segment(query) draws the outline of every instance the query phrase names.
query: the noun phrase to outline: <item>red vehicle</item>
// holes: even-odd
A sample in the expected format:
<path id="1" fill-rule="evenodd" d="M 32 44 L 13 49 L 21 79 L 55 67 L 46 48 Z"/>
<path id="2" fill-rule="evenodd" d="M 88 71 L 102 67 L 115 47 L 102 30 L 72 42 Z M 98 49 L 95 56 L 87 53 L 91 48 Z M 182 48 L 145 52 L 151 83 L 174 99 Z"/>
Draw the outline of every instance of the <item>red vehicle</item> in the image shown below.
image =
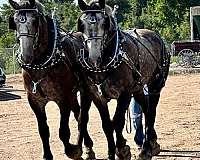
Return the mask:
<path id="1" fill-rule="evenodd" d="M 194 67 L 200 64 L 200 40 L 195 40 L 193 41 L 174 41 L 171 46 L 172 48 L 172 54 L 173 56 L 177 56 L 178 58 L 177 60 L 180 65 L 183 66 L 190 67 Z"/>

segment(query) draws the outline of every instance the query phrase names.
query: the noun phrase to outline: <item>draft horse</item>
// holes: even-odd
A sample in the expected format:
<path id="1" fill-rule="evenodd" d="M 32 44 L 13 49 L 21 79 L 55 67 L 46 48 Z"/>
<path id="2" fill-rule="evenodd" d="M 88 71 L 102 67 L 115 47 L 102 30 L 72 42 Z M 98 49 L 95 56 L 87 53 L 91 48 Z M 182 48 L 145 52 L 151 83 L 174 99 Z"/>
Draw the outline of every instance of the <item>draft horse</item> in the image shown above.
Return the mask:
<path id="1" fill-rule="evenodd" d="M 100 113 L 103 129 L 107 138 L 108 144 L 108 153 L 109 159 L 115 160 L 115 152 L 119 159 L 130 159 L 130 148 L 126 144 L 126 140 L 123 136 L 122 132 L 125 124 L 125 113 L 128 107 L 132 95 L 141 106 L 145 116 L 145 139 L 142 150 L 137 159 L 151 159 L 154 154 L 158 154 L 160 151 L 160 146 L 157 142 L 157 135 L 154 126 L 156 114 L 156 107 L 158 103 L 160 95 L 160 92 L 164 85 L 167 78 L 169 67 L 169 56 L 166 51 L 164 43 L 158 34 L 152 31 L 145 29 L 130 30 L 129 32 L 124 32 L 119 29 L 115 15 L 116 9 L 112 10 L 109 6 L 105 5 L 105 0 L 93 1 L 88 4 L 82 0 L 78 0 L 79 7 L 83 11 L 78 20 L 78 30 L 83 33 L 86 50 L 80 50 L 79 59 L 79 63 L 84 71 L 83 74 L 85 86 L 89 89 L 88 95 L 94 102 Z M 80 122 L 83 127 L 80 127 L 80 135 L 79 144 L 81 144 L 82 137 L 86 133 L 84 129 L 86 129 L 88 118 L 87 114 L 89 107 L 87 108 L 81 108 Z M 112 122 L 109 115 L 107 103 L 111 99 L 117 99 L 117 106 Z M 116 133 L 116 144 L 113 135 L 114 130 Z"/>
<path id="2" fill-rule="evenodd" d="M 44 14 L 44 8 L 42 4 L 34 0 L 30 0 L 27 2 L 22 2 L 18 3 L 12 0 L 8 0 L 10 4 L 15 11 L 15 15 L 10 17 L 9 24 L 10 28 L 16 30 L 18 38 L 20 42 L 20 50 L 17 54 L 17 59 L 23 70 L 24 85 L 27 92 L 28 101 L 37 119 L 39 132 L 43 145 L 43 152 L 44 150 L 43 158 L 47 160 L 52 160 L 53 158 L 49 143 L 49 136 L 50 136 L 45 109 L 46 104 L 50 101 L 56 102 L 60 110 L 60 123 L 59 136 L 64 145 L 66 155 L 73 159 L 80 159 L 82 152 L 81 148 L 78 145 L 70 144 L 69 140 L 70 138 L 70 133 L 69 122 L 70 112 L 73 111 L 75 118 L 78 120 L 80 109 L 77 99 L 77 92 L 79 89 L 78 77 L 73 70 L 72 63 L 66 58 L 70 55 L 75 55 L 82 46 L 82 42 L 69 34 L 62 36 L 58 29 L 54 18 Z M 94 158 L 93 150 L 92 152 L 93 143 L 87 132 L 84 137 L 84 143 L 88 150 L 88 157 Z"/>

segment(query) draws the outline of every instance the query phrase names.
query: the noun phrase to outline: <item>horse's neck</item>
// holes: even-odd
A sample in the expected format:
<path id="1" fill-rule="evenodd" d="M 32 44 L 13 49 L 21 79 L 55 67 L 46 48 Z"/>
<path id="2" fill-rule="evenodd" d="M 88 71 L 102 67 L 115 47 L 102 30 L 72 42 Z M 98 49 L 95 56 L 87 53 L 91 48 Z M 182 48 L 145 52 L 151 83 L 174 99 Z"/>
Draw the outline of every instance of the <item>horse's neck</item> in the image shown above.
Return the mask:
<path id="1" fill-rule="evenodd" d="M 110 32 L 107 37 L 109 38 L 106 40 L 105 39 L 106 44 L 104 45 L 106 45 L 104 50 L 105 54 L 102 54 L 106 56 L 105 58 L 109 56 L 113 56 L 114 53 L 116 48 L 117 43 L 116 38 L 117 34 L 114 32 Z"/>
<path id="2" fill-rule="evenodd" d="M 69 35 L 65 36 L 63 40 L 62 47 L 64 48 L 64 52 L 65 56 L 66 57 L 73 63 L 75 63 L 77 58 L 77 53 L 80 47 L 78 43 L 78 40 L 72 37 L 70 36 L 72 35 Z"/>
<path id="3" fill-rule="evenodd" d="M 44 18 L 43 16 L 40 20 L 39 25 L 40 25 L 39 28 L 39 33 L 38 42 L 39 40 L 38 52 L 43 53 L 47 51 L 48 49 L 49 41 L 49 37 L 50 33 L 49 32 L 51 31 L 49 31 L 47 22 Z"/>

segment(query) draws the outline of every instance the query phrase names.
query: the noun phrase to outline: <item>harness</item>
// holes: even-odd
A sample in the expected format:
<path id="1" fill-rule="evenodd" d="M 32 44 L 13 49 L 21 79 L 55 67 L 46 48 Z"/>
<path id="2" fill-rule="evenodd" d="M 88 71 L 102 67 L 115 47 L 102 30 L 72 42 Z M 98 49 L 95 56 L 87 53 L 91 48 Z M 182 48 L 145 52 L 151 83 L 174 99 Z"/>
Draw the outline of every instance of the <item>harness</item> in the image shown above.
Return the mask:
<path id="1" fill-rule="evenodd" d="M 55 7 L 54 10 L 52 13 L 52 17 L 46 17 L 47 22 L 48 30 L 50 36 L 48 40 L 48 50 L 44 51 L 45 54 L 44 55 L 42 58 L 45 56 L 46 60 L 45 58 L 44 61 L 39 61 L 39 63 L 27 64 L 23 62 L 20 50 L 19 48 L 16 53 L 16 58 L 18 62 L 21 67 L 22 68 L 27 71 L 44 71 L 53 67 L 62 62 L 64 62 L 62 53 L 60 50 L 61 47 L 59 39 L 60 39 L 58 30 L 55 18 Z M 42 95 L 41 96 L 47 99 L 46 95 L 43 92 L 40 86 L 40 83 L 45 79 L 47 78 L 43 77 L 36 81 L 32 80 L 31 79 L 32 85 L 32 93 L 35 94 L 38 92 Z M 35 34 L 29 33 L 29 29 L 27 33 L 20 33 L 16 36 L 18 36 L 18 38 L 24 36 L 31 37 L 35 39 L 34 42 L 37 43 L 33 45 L 39 47 L 38 43 L 39 31 L 39 24 L 38 24 L 37 28 L 37 32 Z M 36 12 L 36 13 L 38 16 L 38 23 L 39 23 L 39 19 L 41 16 L 45 16 L 36 8 L 32 9 L 21 9 L 17 10 L 17 12 L 30 11 Z M 26 21 L 26 17 L 20 19 L 20 23 L 25 23 Z"/>
<path id="2" fill-rule="evenodd" d="M 124 54 L 123 50 L 122 49 L 122 44 L 120 38 L 120 29 L 119 29 L 117 24 L 117 20 L 115 16 L 115 13 L 118 7 L 119 6 L 115 6 L 115 7 L 112 14 L 114 26 L 115 28 L 112 30 L 114 31 L 113 35 L 109 38 L 108 34 L 105 33 L 105 31 L 103 36 L 91 36 L 85 39 L 85 43 L 87 43 L 88 40 L 99 39 L 103 41 L 102 47 L 102 52 L 103 52 L 105 47 L 108 47 L 109 43 L 114 39 L 115 43 L 115 46 L 114 51 L 111 57 L 108 58 L 110 59 L 106 65 L 101 68 L 97 68 L 93 67 L 88 64 L 86 55 L 87 53 L 87 49 L 84 48 L 80 49 L 79 56 L 78 61 L 79 59 L 79 63 L 83 66 L 82 67 L 91 72 L 98 73 L 104 73 L 116 68 L 122 63 L 122 58 Z M 108 16 L 105 10 L 85 10 L 87 11 L 83 11 L 82 14 L 87 13 L 102 13 L 103 15 Z M 93 20 L 89 23 L 95 23 L 95 21 Z M 107 45 L 104 45 L 105 44 Z"/>

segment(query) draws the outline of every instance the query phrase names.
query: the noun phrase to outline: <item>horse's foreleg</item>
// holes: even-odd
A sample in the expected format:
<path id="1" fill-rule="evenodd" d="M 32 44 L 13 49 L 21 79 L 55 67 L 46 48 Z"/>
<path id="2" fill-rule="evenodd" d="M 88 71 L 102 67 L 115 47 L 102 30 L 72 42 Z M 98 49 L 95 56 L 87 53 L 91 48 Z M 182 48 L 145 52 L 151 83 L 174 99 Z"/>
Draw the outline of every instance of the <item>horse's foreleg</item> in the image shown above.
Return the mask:
<path id="1" fill-rule="evenodd" d="M 78 145 L 74 145 L 69 143 L 70 135 L 69 121 L 70 113 L 70 107 L 66 106 L 65 104 L 70 104 L 66 102 L 64 103 L 64 102 L 62 103 L 57 103 L 59 107 L 60 111 L 60 123 L 59 136 L 64 145 L 65 149 L 65 153 L 69 158 L 74 159 L 80 159 L 82 152 Z"/>
<path id="2" fill-rule="evenodd" d="M 129 159 L 131 158 L 130 147 L 128 146 L 126 146 L 126 138 L 125 140 L 122 134 L 125 123 L 125 114 L 130 102 L 131 96 L 131 95 L 124 93 L 122 93 L 118 99 L 117 102 L 117 106 L 114 117 L 113 118 L 113 122 L 114 128 L 116 132 L 116 143 L 117 151 L 116 153 L 120 160 L 121 159 Z"/>
<path id="3" fill-rule="evenodd" d="M 156 94 L 158 95 L 149 95 L 149 104 L 145 104 L 144 110 L 145 118 L 145 126 L 146 133 L 145 138 L 146 136 L 145 140 L 141 154 L 138 156 L 142 157 L 146 157 L 142 159 L 149 159 L 154 155 L 156 155 L 160 153 L 160 146 L 157 142 L 157 136 L 156 132 L 154 128 L 155 119 L 156 115 L 156 107 L 158 103 L 160 95 L 161 94 Z"/>
<path id="4" fill-rule="evenodd" d="M 28 95 L 28 100 L 31 107 L 34 112 L 37 119 L 39 132 L 43 145 L 44 154 L 43 157 L 45 160 L 52 160 L 53 158 L 53 156 L 50 149 L 49 140 L 50 135 L 49 130 L 49 128 L 46 121 L 47 121 L 46 113 L 45 112 L 45 108 L 46 102 L 41 102 L 40 100 L 40 104 L 38 101 L 37 103 L 37 99 L 34 99 L 29 93 Z"/>
<path id="5" fill-rule="evenodd" d="M 79 125 L 79 132 L 78 139 L 77 141 L 79 146 L 82 147 L 83 137 L 84 139 L 84 144 L 86 148 L 85 158 L 88 159 L 95 159 L 95 154 L 92 148 L 93 146 L 93 142 L 89 135 L 87 128 L 87 124 L 89 120 L 89 111 L 91 104 L 92 100 L 90 99 L 88 95 L 83 92 L 81 92 L 81 100 L 80 98 L 81 103 L 81 107 L 79 117 L 77 115 L 76 119 L 78 119 Z"/>
<path id="6" fill-rule="evenodd" d="M 107 104 L 103 104 L 103 105 L 98 103 L 98 100 L 97 103 L 94 101 L 95 105 L 96 105 L 101 117 L 103 130 L 106 136 L 108 143 L 108 159 L 113 160 L 115 159 L 115 147 L 116 149 L 113 135 L 114 127 L 113 129 L 113 124 L 110 118 L 109 112 Z"/>

